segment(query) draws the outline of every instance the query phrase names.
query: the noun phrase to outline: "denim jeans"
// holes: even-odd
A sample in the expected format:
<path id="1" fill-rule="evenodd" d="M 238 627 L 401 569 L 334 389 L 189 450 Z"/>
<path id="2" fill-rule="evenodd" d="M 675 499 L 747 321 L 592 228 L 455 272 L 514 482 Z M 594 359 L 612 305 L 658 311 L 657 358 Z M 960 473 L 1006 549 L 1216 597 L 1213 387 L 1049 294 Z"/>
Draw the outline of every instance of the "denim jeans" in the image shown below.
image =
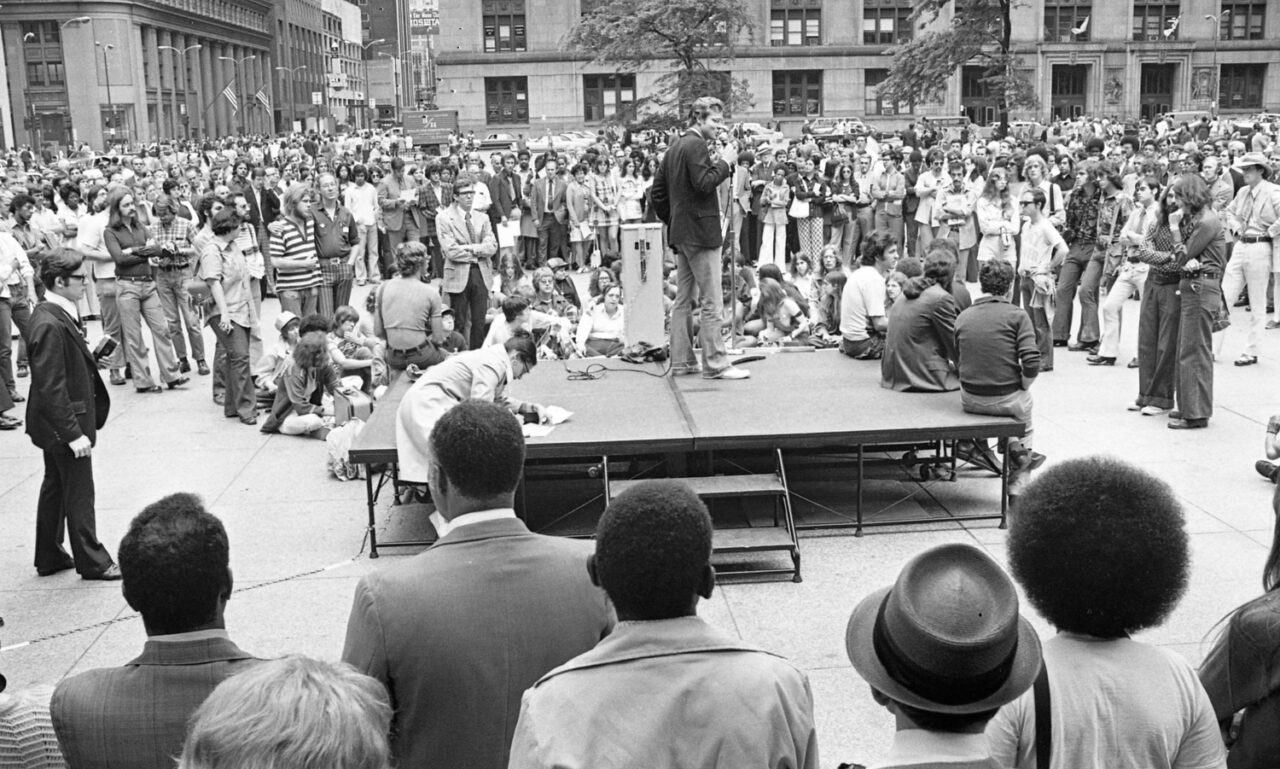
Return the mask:
<path id="1" fill-rule="evenodd" d="M 188 357 L 188 340 L 191 357 L 198 361 L 205 361 L 204 340 L 201 327 L 200 311 L 193 304 L 185 284 L 193 275 L 193 267 L 169 270 L 161 269 L 156 272 L 156 285 L 162 308 L 169 326 L 170 338 L 178 357 L 182 359 Z"/>
<path id="2" fill-rule="evenodd" d="M 317 312 L 319 307 L 318 288 L 297 290 L 286 290 L 278 289 L 277 293 L 282 311 L 291 311 L 301 319 Z"/>
<path id="3" fill-rule="evenodd" d="M 167 383 L 180 378 L 179 365 L 169 334 L 169 328 L 154 280 L 143 282 L 117 279 L 117 294 L 116 301 L 123 333 L 127 358 L 133 373 L 133 384 L 137 389 L 151 388 L 155 383 L 150 374 L 148 350 L 141 330 L 144 319 L 151 332 L 161 380 Z"/>
<path id="4" fill-rule="evenodd" d="M 1078 293 L 1081 311 L 1080 326 L 1076 341 L 1081 344 L 1095 344 L 1099 342 L 1098 294 L 1105 252 L 1093 243 L 1072 245 L 1058 275 L 1056 310 L 1053 326 L 1053 339 L 1064 342 L 1069 340 L 1073 317 L 1073 303 Z"/>
<path id="5" fill-rule="evenodd" d="M 116 348 L 111 355 L 106 357 L 104 361 L 109 369 L 116 370 L 123 369 L 126 363 L 125 347 L 119 311 L 117 305 L 117 280 L 113 278 L 96 278 L 95 283 L 99 304 L 103 334 L 111 337 L 118 343 Z"/>
<path id="6" fill-rule="evenodd" d="M 720 249 L 681 245 L 677 245 L 677 292 L 670 323 L 670 346 L 672 366 L 693 368 L 698 363 L 693 350 L 693 309 L 696 295 L 699 309 L 699 336 L 703 372 L 716 372 L 729 366 L 725 342 L 721 332 L 723 306 Z"/>

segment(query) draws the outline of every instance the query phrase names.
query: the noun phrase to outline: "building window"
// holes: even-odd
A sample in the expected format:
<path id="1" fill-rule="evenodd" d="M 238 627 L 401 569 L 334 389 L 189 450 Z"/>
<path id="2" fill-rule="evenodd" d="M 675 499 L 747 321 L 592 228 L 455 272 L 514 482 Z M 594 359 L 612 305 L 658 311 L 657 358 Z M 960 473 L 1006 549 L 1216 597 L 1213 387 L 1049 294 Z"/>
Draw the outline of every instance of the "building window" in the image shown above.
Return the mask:
<path id="1" fill-rule="evenodd" d="M 65 68 L 63 62 L 45 62 L 47 85 L 65 85 Z"/>
<path id="2" fill-rule="evenodd" d="M 28 86 L 35 86 L 44 85 L 43 63 L 29 62 L 26 65 L 26 77 Z"/>
<path id="3" fill-rule="evenodd" d="M 773 73 L 773 116 L 819 116 L 822 111 L 822 70 L 801 70 L 799 71 L 779 71 Z"/>
<path id="4" fill-rule="evenodd" d="M 1173 40 L 1178 39 L 1178 28 L 1181 14 L 1180 3 L 1140 3 L 1134 5 L 1133 28 L 1133 40 L 1138 41 L 1157 41 L 1166 39 Z"/>
<path id="5" fill-rule="evenodd" d="M 821 45 L 821 8 L 775 8 L 772 12 L 770 30 L 770 42 L 772 46 Z"/>
<path id="6" fill-rule="evenodd" d="M 866 69 L 864 73 L 864 107 L 866 115 L 888 115 L 909 114 L 911 110 L 904 105 L 881 98 L 878 92 L 879 85 L 889 78 L 889 69 Z"/>
<path id="7" fill-rule="evenodd" d="M 1090 40 L 1090 28 L 1092 9 L 1091 2 L 1079 2 L 1075 0 L 1048 0 L 1045 7 L 1045 42 L 1080 42 Z M 1073 31 L 1079 29 L 1078 33 Z"/>
<path id="8" fill-rule="evenodd" d="M 486 110 L 486 122 L 491 125 L 528 123 L 529 117 L 526 76 L 511 78 L 485 78 Z"/>
<path id="9" fill-rule="evenodd" d="M 864 44 L 873 45 L 891 45 L 906 42 L 912 39 L 912 27 L 910 19 L 913 4 L 908 0 L 864 0 L 863 21 L 863 36 Z"/>
<path id="10" fill-rule="evenodd" d="M 584 120 L 590 122 L 614 119 L 629 121 L 634 120 L 635 84 L 635 75 L 617 74 L 615 75 L 587 75 L 583 76 L 584 100 Z"/>
<path id="11" fill-rule="evenodd" d="M 1222 3 L 1220 17 L 1220 38 L 1224 40 L 1238 39 L 1263 39 L 1266 5 L 1262 3 Z"/>
<path id="12" fill-rule="evenodd" d="M 1227 64 L 1221 66 L 1219 108 L 1226 110 L 1249 109 L 1261 109 L 1263 104 L 1263 85 L 1265 80 L 1267 64 Z"/>
<path id="13" fill-rule="evenodd" d="M 525 6 L 523 0 L 485 0 L 482 6 L 483 20 L 484 52 L 520 52 L 527 51 Z"/>

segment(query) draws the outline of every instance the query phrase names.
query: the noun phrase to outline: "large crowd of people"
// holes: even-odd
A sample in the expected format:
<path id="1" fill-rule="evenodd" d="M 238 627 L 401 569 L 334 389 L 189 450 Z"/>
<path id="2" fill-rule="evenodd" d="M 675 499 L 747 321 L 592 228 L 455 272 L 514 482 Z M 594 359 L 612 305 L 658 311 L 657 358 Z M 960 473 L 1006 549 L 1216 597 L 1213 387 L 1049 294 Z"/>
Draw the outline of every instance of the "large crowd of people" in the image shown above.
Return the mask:
<path id="1" fill-rule="evenodd" d="M 846 640 L 851 662 L 899 726 L 887 766 L 1273 766 L 1280 758 L 1273 729 L 1271 607 L 1280 531 L 1267 566 L 1267 595 L 1233 613 L 1199 676 L 1181 659 L 1128 636 L 1165 620 L 1185 589 L 1189 562 L 1180 509 L 1165 485 L 1136 469 L 1103 461 L 1065 462 L 1038 479 L 1030 387 L 1063 347 L 1101 368 L 1127 362 L 1139 375 L 1130 411 L 1169 418 L 1170 429 L 1206 428 L 1213 413 L 1213 368 L 1232 304 L 1248 304 L 1250 329 L 1235 366 L 1255 366 L 1262 332 L 1280 327 L 1272 302 L 1280 208 L 1274 126 L 1204 119 L 1195 125 L 1079 119 L 994 138 L 971 126 L 940 131 L 925 119 L 900 132 L 816 135 L 754 145 L 711 98 L 696 101 L 688 131 L 602 131 L 590 146 L 531 152 L 524 142 L 486 156 L 460 135 L 438 156 L 407 145 L 396 132 L 232 138 L 94 155 L 13 154 L 0 189 L 0 340 L 0 374 L 0 430 L 19 429 L 17 378 L 78 370 L 75 394 L 33 387 L 27 430 L 46 456 L 36 568 L 44 576 L 75 567 L 87 579 L 120 579 L 150 638 L 142 656 L 125 668 L 87 673 L 60 683 L 51 708 L 60 759 L 70 766 L 280 766 L 564 766 L 645 764 L 818 766 L 812 690 L 798 668 L 702 624 L 695 608 L 714 589 L 708 513 L 686 487 L 655 481 L 613 499 L 591 545 L 531 535 L 511 510 L 525 443 L 511 411 L 537 421 L 544 409 L 509 398 L 504 388 L 545 359 L 617 355 L 627 346 L 621 227 L 662 222 L 672 374 L 745 380 L 725 350 L 754 344 L 832 347 L 855 361 L 876 361 L 884 387 L 909 392 L 959 391 L 965 411 L 1018 417 L 1027 434 L 1010 444 L 1013 579 L 1061 634 L 1041 644 L 1022 622 L 1011 577 L 973 549 L 922 552 L 890 587 L 854 608 Z M 232 644 L 221 615 L 232 586 L 223 527 L 189 495 L 162 499 L 135 519 L 114 563 L 93 531 L 91 449 L 110 399 L 95 369 L 149 399 L 204 379 L 226 418 L 281 434 L 325 438 L 340 387 L 375 397 L 402 371 L 417 377 L 397 419 L 405 479 L 429 484 L 442 546 L 360 581 L 340 666 L 295 657 L 262 663 Z M 1125 362 L 1118 347 L 1124 306 L 1139 297 L 1137 354 Z M 982 442 L 962 443 L 962 458 L 1000 473 L 1000 462 Z M 0 701 L 0 719 L 39 718 L 29 700 Z M 115 343 L 89 350 L 83 324 L 92 318 Z M 1114 565 L 1081 573 L 1079 562 Z M 1266 455 L 1280 457 L 1272 429 Z"/>

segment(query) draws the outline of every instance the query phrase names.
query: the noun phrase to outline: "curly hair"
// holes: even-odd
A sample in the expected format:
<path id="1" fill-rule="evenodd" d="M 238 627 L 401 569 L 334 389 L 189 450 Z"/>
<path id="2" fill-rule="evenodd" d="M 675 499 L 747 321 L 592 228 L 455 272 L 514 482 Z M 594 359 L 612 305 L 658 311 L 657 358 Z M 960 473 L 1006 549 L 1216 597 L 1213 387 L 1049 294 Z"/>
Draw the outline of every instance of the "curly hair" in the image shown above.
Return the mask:
<path id="1" fill-rule="evenodd" d="M 167 496 L 148 506 L 134 518 L 118 549 L 119 566 L 123 575 L 123 593 L 128 604 L 142 615 L 149 634 L 168 634 L 191 631 L 215 619 L 219 600 L 230 593 L 229 544 L 225 528 L 218 518 L 206 511 L 199 497 L 187 492 Z"/>
<path id="2" fill-rule="evenodd" d="M 293 351 L 292 357 L 295 364 L 302 369 L 315 369 L 326 364 L 329 359 L 327 335 L 323 332 L 317 331 L 308 331 L 303 333 Z"/>
<path id="3" fill-rule="evenodd" d="M 1059 630 L 1115 639 L 1160 624 L 1176 606 L 1187 586 L 1189 571 L 1189 546 L 1181 507 L 1169 486 L 1149 473 L 1114 458 L 1090 457 L 1066 461 L 1047 471 L 1023 491 L 1011 523 L 1007 550 L 1012 572 L 1037 610 Z"/>
<path id="4" fill-rule="evenodd" d="M 614 497 L 599 522 L 596 530 L 595 571 L 598 582 L 621 613 L 643 619 L 667 619 L 687 614 L 691 600 L 697 593 L 711 554 L 712 523 L 704 503 L 686 484 L 671 480 L 653 480 L 639 483 Z"/>
<path id="5" fill-rule="evenodd" d="M 436 423 L 430 436 L 433 459 L 448 482 L 464 496 L 481 500 L 514 493 L 522 474 L 525 452 L 525 443 L 520 422 L 505 408 L 491 402 L 467 400 L 448 410 Z"/>
<path id="6" fill-rule="evenodd" d="M 411 278 L 420 271 L 429 258 L 429 252 L 426 246 L 418 241 L 405 241 L 398 246 L 395 253 L 396 271 L 403 278 Z"/>

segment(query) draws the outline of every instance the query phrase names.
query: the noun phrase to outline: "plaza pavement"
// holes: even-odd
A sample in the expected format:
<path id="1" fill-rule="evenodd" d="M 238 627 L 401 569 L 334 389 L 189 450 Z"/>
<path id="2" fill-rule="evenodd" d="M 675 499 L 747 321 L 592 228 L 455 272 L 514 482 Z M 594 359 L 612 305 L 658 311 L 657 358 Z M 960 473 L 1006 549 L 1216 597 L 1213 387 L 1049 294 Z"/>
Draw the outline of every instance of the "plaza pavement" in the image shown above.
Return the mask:
<path id="1" fill-rule="evenodd" d="M 364 573 L 408 557 L 407 551 L 387 550 L 381 560 L 371 562 L 363 551 L 364 484 L 336 482 L 324 470 L 324 442 L 262 433 L 225 418 L 210 399 L 209 378 L 193 376 L 190 387 L 157 395 L 139 395 L 129 387 L 112 387 L 112 413 L 95 452 L 99 535 L 113 553 L 131 518 L 145 505 L 172 491 L 197 492 L 228 527 L 236 591 L 226 613 L 231 637 L 245 649 L 262 657 L 298 652 L 329 659 L 339 658 L 354 583 Z M 1280 407 L 1275 384 L 1280 361 L 1280 332 L 1265 332 L 1259 366 L 1239 369 L 1231 365 L 1243 345 L 1246 314 L 1236 309 L 1215 380 L 1216 410 L 1208 430 L 1171 432 L 1164 417 L 1143 417 L 1124 409 L 1136 394 L 1137 372 L 1123 367 L 1135 350 L 1137 303 L 1129 302 L 1118 367 L 1088 368 L 1084 354 L 1057 350 L 1056 370 L 1034 384 L 1036 447 L 1054 461 L 1098 453 L 1117 455 L 1148 468 L 1171 484 L 1183 502 L 1195 560 L 1189 590 L 1168 622 L 1138 637 L 1168 647 L 1197 664 L 1206 651 L 1209 631 L 1232 607 L 1257 594 L 1272 531 L 1271 486 L 1255 474 L 1267 418 Z M 833 532 L 803 534 L 804 581 L 721 586 L 699 609 L 704 618 L 723 629 L 788 658 L 807 672 L 813 687 L 822 763 L 873 762 L 889 743 L 893 722 L 850 667 L 844 649 L 845 622 L 856 601 L 873 589 L 890 583 L 909 556 L 928 546 L 957 541 L 979 545 L 1004 563 L 1006 534 L 991 523 L 939 523 L 918 527 L 873 530 L 862 538 Z M 72 572 L 39 579 L 32 566 L 35 508 L 42 472 L 41 456 L 21 431 L 0 434 L 0 532 L 0 668 L 14 690 L 96 667 L 121 665 L 140 652 L 145 632 L 121 596 L 119 583 L 84 582 Z M 968 472 L 960 483 L 929 482 L 927 491 L 953 511 L 974 512 L 996 503 L 995 481 L 978 482 Z M 924 490 L 905 484 L 904 506 L 936 511 Z M 268 330 L 278 306 L 270 299 L 263 327 Z M 1024 604 L 1043 635 L 1052 630 Z"/>

